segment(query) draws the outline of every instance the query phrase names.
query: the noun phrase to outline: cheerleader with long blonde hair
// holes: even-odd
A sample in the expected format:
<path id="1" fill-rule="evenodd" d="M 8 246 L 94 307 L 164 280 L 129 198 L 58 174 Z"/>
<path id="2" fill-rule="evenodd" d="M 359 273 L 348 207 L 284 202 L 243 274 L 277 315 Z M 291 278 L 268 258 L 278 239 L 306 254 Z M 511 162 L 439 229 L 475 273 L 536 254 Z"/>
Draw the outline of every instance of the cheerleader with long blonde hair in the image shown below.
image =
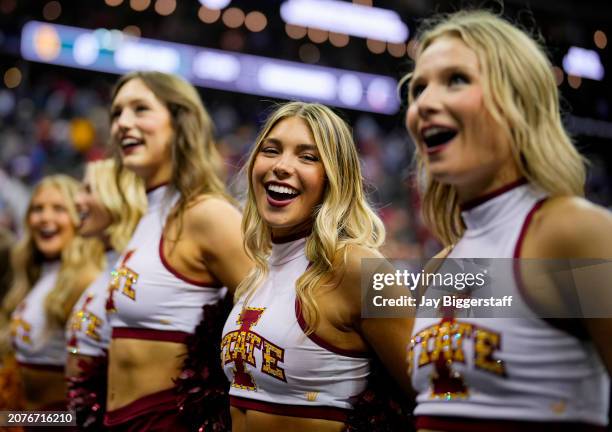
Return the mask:
<path id="1" fill-rule="evenodd" d="M 574 285 L 584 315 L 566 315 L 569 304 L 559 271 L 546 291 L 529 276 L 533 265 L 543 263 L 565 263 L 572 259 L 612 259 L 612 214 L 584 199 L 585 165 L 562 124 L 559 106 L 559 95 L 552 68 L 543 48 L 528 34 L 501 17 L 486 11 L 464 11 L 436 17 L 426 23 L 420 35 L 414 70 L 409 76 L 407 127 L 416 144 L 419 175 L 423 182 L 423 213 L 429 226 L 447 248 L 440 256 L 451 259 L 482 258 L 495 265 L 488 286 L 513 298 L 512 314 L 500 316 L 500 308 L 491 309 L 494 318 L 483 318 L 448 307 L 437 316 L 417 315 L 409 356 L 409 371 L 417 395 L 417 428 L 424 431 L 521 430 L 589 431 L 603 430 L 608 423 L 609 375 L 612 370 L 612 321 L 605 315 L 591 320 L 588 303 L 607 304 L 609 275 L 591 283 Z M 572 278 L 585 273 L 563 271 Z M 550 275 L 541 269 L 540 280 Z M 467 291 L 460 294 L 467 298 L 473 294 Z"/>
<path id="2" fill-rule="evenodd" d="M 74 305 L 87 285 L 91 283 L 99 271 L 103 261 L 103 246 L 99 241 L 82 239 L 76 236 L 79 219 L 75 204 L 75 197 L 79 186 L 77 181 L 65 175 L 54 175 L 45 178 L 35 187 L 26 215 L 24 234 L 13 250 L 12 259 L 14 274 L 13 283 L 3 302 L 1 318 L 5 325 L 0 326 L 0 340 L 3 355 L 10 353 L 12 343 L 25 393 L 25 408 L 33 410 L 66 409 L 66 388 L 64 374 L 66 358 L 64 326 Z"/>
<path id="3" fill-rule="evenodd" d="M 212 122 L 195 88 L 179 77 L 159 72 L 135 72 L 119 78 L 112 95 L 111 113 L 111 144 L 121 169 L 131 171 L 141 178 L 146 187 L 148 208 L 114 269 L 109 287 L 110 293 L 106 306 L 112 330 L 109 348 L 109 382 L 105 425 L 113 430 L 148 430 L 154 427 L 179 431 L 189 427 L 180 415 L 176 392 L 185 386 L 178 384 L 186 376 L 204 377 L 206 382 L 193 390 L 216 395 L 209 386 L 218 366 L 216 353 L 206 358 L 211 367 L 182 374 L 183 364 L 198 324 L 221 327 L 224 318 L 215 319 L 212 309 L 225 297 L 228 290 L 232 293 L 252 266 L 244 251 L 239 227 L 241 216 L 227 192 L 220 176 L 223 170 L 214 139 Z M 224 414 L 205 399 L 199 399 L 199 410 L 209 410 L 199 421 L 208 421 Z M 218 349 L 218 341 L 212 336 L 201 342 L 212 354 Z"/>
<path id="4" fill-rule="evenodd" d="M 80 218 L 78 234 L 85 238 L 98 238 L 106 246 L 105 267 L 98 277 L 83 293 L 74 307 L 66 329 L 67 348 L 69 353 L 66 372 L 69 383 L 69 405 L 76 412 L 77 424 L 81 429 L 97 430 L 101 428 L 106 403 L 107 367 L 107 352 L 111 334 L 105 308 L 108 286 L 111 276 L 111 270 L 128 242 L 140 218 L 146 210 L 146 198 L 144 185 L 141 179 L 129 171 L 123 171 L 117 178 L 117 168 L 114 160 L 108 159 L 88 163 L 79 193 L 75 199 Z"/>
<path id="5" fill-rule="evenodd" d="M 236 302 L 223 330 L 222 363 L 230 385 L 230 404 L 234 432 L 244 432 L 252 430 L 342 431 L 355 415 L 357 399 L 367 390 L 373 358 L 378 357 L 396 380 L 405 382 L 405 350 L 411 326 L 411 319 L 366 319 L 361 317 L 361 259 L 382 259 L 378 249 L 385 239 L 384 226 L 369 204 L 364 193 L 358 156 L 349 127 L 336 113 L 321 104 L 294 102 L 282 105 L 269 116 L 258 136 L 247 163 L 248 193 L 243 222 L 246 249 L 257 265 L 239 286 L 235 298 Z M 359 410 L 367 411 L 367 405 L 360 406 Z"/>

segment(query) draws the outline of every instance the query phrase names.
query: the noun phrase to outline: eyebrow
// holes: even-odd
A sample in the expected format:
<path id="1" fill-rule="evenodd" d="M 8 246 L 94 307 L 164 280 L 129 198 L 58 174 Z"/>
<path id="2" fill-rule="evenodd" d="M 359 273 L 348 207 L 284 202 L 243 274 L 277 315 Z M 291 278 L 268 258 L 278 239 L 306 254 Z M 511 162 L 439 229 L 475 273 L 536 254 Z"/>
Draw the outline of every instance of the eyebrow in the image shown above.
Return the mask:
<path id="1" fill-rule="evenodd" d="M 298 144 L 297 147 L 298 151 L 303 151 L 307 150 L 318 151 L 317 146 L 313 144 L 307 144 L 303 143 L 305 144 Z M 274 138 L 268 137 L 264 139 L 264 143 L 267 143 L 277 145 L 281 145 L 282 141 L 276 138 Z"/>
<path id="2" fill-rule="evenodd" d="M 442 67 L 438 72 L 443 74 L 458 71 L 472 73 L 474 70 L 474 68 L 460 64 L 450 64 Z M 414 82 L 422 78 L 422 74 L 417 74 L 413 70 L 409 79 L 410 82 L 409 85 Z"/>
<path id="3" fill-rule="evenodd" d="M 126 104 L 124 105 L 135 104 L 139 104 L 150 103 L 150 102 L 146 100 L 139 97 L 136 98 L 128 100 Z M 111 110 L 117 107 L 118 106 L 124 106 L 121 104 L 113 102 L 111 106 Z"/>

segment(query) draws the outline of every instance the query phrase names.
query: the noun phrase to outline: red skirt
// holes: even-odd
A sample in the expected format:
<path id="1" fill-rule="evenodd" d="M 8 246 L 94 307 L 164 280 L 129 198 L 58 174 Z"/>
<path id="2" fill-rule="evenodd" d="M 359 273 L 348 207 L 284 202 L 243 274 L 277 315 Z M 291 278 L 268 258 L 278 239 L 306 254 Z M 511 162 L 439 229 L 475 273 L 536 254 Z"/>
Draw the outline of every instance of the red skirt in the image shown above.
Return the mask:
<path id="1" fill-rule="evenodd" d="M 189 429 L 182 421 L 179 416 L 179 411 L 175 394 L 175 389 L 173 388 L 148 395 L 132 402 L 125 406 L 115 410 L 105 413 L 104 424 L 109 431 L 118 432 L 141 432 L 168 431 L 187 432 Z"/>

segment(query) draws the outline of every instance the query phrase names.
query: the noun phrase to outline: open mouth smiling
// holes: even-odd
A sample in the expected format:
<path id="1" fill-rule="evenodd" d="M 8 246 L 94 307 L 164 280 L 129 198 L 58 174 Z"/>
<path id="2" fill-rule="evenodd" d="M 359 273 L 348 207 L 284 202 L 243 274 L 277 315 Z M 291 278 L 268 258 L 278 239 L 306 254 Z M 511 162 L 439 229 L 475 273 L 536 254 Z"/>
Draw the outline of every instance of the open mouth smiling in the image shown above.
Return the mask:
<path id="1" fill-rule="evenodd" d="M 275 183 L 267 183 L 265 186 L 268 201 L 272 206 L 279 207 L 283 207 L 291 203 L 301 193 L 293 187 L 287 185 L 283 185 Z"/>

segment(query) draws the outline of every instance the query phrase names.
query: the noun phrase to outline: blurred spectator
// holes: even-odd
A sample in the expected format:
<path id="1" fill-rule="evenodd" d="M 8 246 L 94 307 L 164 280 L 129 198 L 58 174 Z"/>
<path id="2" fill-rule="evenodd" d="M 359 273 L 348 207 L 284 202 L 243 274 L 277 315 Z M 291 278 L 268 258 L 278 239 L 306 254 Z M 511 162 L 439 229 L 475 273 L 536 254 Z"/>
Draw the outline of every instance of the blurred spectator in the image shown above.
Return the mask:
<path id="1" fill-rule="evenodd" d="M 10 253 L 14 238 L 11 232 L 6 229 L 0 227 L 0 302 L 1 302 L 9 287 L 12 279 L 12 271 L 10 259 Z"/>

